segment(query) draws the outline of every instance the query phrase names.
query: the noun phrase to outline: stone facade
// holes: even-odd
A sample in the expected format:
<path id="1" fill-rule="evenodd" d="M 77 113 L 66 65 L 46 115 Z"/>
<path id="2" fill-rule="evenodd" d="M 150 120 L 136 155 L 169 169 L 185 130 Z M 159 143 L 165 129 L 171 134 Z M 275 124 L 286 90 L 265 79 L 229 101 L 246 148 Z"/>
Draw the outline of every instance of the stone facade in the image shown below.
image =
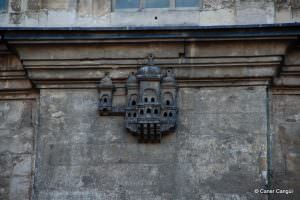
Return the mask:
<path id="1" fill-rule="evenodd" d="M 193 25 L 226 25 L 276 23 L 296 22 L 300 20 L 300 4 L 298 0 L 205 0 L 201 0 L 201 7 L 194 9 L 154 9 L 130 12 L 124 11 L 116 11 L 112 2 L 115 0 L 8 0 L 6 11 L 0 13 L 0 26 L 26 26 L 30 27 L 35 26 L 62 26 L 66 27 L 71 26 L 83 26 L 88 27 L 92 26 L 97 27 L 101 26 L 105 27 L 116 26 L 148 26 Z"/>
<path id="2" fill-rule="evenodd" d="M 9 200 L 139 200 L 296 200 L 300 199 L 300 41 L 300 27 L 297 23 L 275 24 L 299 21 L 300 1 L 238 0 L 203 0 L 200 9 L 146 9 L 135 11 L 119 11 L 114 9 L 112 1 L 98 0 L 8 0 L 7 9 L 0 11 L 0 199 Z M 162 138 L 160 142 L 140 143 L 127 129 L 124 106 L 128 101 L 128 77 L 149 63 L 149 55 L 162 74 L 172 73 L 172 80 L 176 80 L 176 128 Z M 113 82 L 114 87 L 111 109 L 119 108 L 117 116 L 99 114 L 99 83 L 103 78 Z M 290 190 L 291 194 L 257 194 L 254 189 L 271 190 L 275 189 Z"/>
<path id="3" fill-rule="evenodd" d="M 226 28 L 201 28 L 155 29 L 133 28 L 129 30 L 120 28 L 112 29 L 51 29 L 47 30 L 11 29 L 2 33 L 1 58 L 1 90 L 0 94 L 1 132 L 0 158 L 1 166 L 0 199 L 68 200 L 79 199 L 149 199 L 180 200 L 201 199 L 205 200 L 296 199 L 300 198 L 299 173 L 299 97 L 300 93 L 299 60 L 299 40 L 300 30 L 298 26 L 288 24 L 279 26 Z M 134 136 L 126 131 L 124 116 L 100 116 L 98 109 L 99 96 L 97 85 L 103 77 L 110 76 L 115 87 L 112 106 L 121 107 L 126 104 L 126 84 L 128 76 L 147 64 L 151 54 L 155 65 L 160 66 L 162 75 L 171 69 L 177 81 L 178 90 L 177 99 L 178 113 L 177 126 L 174 132 L 165 136 L 160 143 L 139 143 Z M 293 194 L 256 194 L 254 189 L 277 189 L 293 189 Z"/>

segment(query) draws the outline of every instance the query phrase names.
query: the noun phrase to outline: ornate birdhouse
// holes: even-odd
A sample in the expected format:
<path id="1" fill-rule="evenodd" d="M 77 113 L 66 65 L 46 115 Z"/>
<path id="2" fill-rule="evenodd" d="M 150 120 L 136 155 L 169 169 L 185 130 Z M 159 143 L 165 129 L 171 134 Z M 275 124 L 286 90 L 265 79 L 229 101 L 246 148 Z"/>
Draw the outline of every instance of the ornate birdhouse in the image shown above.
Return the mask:
<path id="1" fill-rule="evenodd" d="M 139 139 L 140 142 L 160 142 L 162 136 L 175 129 L 177 118 L 177 87 L 175 78 L 169 70 L 163 75 L 159 66 L 144 66 L 139 69 L 137 73 L 129 75 L 126 84 L 126 104 L 123 110 L 120 108 L 116 108 L 112 106 L 112 100 L 114 88 L 111 80 L 108 76 L 104 77 L 99 85 L 99 110 L 102 115 L 114 115 L 116 111 L 120 112 L 121 109 L 125 116 L 125 123 L 126 129 Z"/>

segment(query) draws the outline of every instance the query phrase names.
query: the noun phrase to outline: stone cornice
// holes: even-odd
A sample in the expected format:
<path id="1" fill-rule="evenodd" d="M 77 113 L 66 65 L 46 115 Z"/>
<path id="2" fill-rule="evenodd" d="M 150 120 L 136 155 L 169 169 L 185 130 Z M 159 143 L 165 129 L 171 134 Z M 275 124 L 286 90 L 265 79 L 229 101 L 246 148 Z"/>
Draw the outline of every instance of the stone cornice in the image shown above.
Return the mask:
<path id="1" fill-rule="evenodd" d="M 32 89 L 32 85 L 30 80 L 29 80 L 21 62 L 18 58 L 18 56 L 13 53 L 7 46 L 7 45 L 0 40 L 0 100 L 5 100 L 30 99 L 34 98 L 33 92 L 35 93 Z"/>
<path id="2" fill-rule="evenodd" d="M 300 34 L 300 24 L 276 24 L 274 25 L 240 26 L 212 27 L 125 27 L 101 28 L 0 28 L 0 32 L 8 45 L 18 53 L 28 77 L 37 88 L 95 88 L 98 81 L 108 72 L 113 79 L 114 83 L 118 84 L 120 88 L 124 88 L 124 82 L 128 75 L 147 63 L 147 56 L 152 53 L 155 58 L 155 64 L 161 66 L 163 70 L 171 68 L 176 75 L 179 87 L 235 86 L 244 85 L 275 85 L 280 87 L 291 86 L 291 78 L 295 88 L 299 87 L 298 80 L 298 71 L 293 70 L 293 65 L 286 69 L 290 71 L 285 72 L 282 67 L 287 50 L 297 41 Z M 288 75 L 289 79 L 281 79 Z"/>
<path id="3" fill-rule="evenodd" d="M 298 37 L 300 34 L 300 27 L 299 23 L 290 23 L 286 24 L 272 24 L 250 25 L 220 26 L 175 26 L 153 27 L 101 27 L 97 28 L 93 27 L 43 27 L 0 27 L 0 34 L 2 34 L 4 39 L 10 43 L 30 44 L 33 43 L 43 44 L 56 43 L 71 43 L 106 42 L 116 43 L 123 42 L 140 42 L 141 40 L 150 41 L 160 41 L 207 40 L 211 39 L 218 40 L 232 40 L 252 38 L 276 39 L 290 37 Z"/>

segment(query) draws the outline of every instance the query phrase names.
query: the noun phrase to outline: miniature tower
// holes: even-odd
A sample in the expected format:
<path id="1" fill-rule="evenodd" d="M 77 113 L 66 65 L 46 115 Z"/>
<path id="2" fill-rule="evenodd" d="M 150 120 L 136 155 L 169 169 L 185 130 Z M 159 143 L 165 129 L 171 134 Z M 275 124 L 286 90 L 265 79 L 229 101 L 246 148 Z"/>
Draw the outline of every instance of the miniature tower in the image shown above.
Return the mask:
<path id="1" fill-rule="evenodd" d="M 160 141 L 161 136 L 160 129 L 160 112 L 161 108 L 160 101 L 160 90 L 161 72 L 159 67 L 155 66 L 144 66 L 138 70 L 137 77 L 139 84 L 139 97 L 138 108 L 139 112 L 137 124 L 139 132 L 139 136 L 140 141 Z"/>
<path id="2" fill-rule="evenodd" d="M 138 83 L 135 75 L 134 74 L 130 74 L 127 80 L 126 86 L 127 98 L 127 103 L 125 111 L 125 122 L 127 129 L 128 129 L 135 133 L 137 132 L 137 125 L 136 127 L 137 121 L 137 112 L 138 94 Z"/>
<path id="3" fill-rule="evenodd" d="M 99 98 L 98 109 L 99 110 L 101 115 L 108 115 L 112 110 L 112 97 L 114 89 L 115 89 L 111 79 L 108 75 L 107 73 L 103 79 L 102 79 L 98 85 Z"/>
<path id="4" fill-rule="evenodd" d="M 161 116 L 161 131 L 163 132 L 174 129 L 176 126 L 177 112 L 177 101 L 176 103 L 177 98 L 176 93 L 177 95 L 177 90 L 176 81 L 173 75 L 170 70 L 168 70 L 165 77 L 162 79 L 161 90 L 161 94 L 162 98 L 161 105 L 162 109 Z"/>

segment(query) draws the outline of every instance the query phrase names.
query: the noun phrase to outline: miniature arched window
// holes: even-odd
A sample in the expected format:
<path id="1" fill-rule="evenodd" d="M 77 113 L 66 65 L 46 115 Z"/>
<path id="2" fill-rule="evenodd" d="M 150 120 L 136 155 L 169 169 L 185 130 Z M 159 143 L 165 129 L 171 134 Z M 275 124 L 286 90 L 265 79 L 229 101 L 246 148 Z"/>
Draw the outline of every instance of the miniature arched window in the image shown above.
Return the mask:
<path id="1" fill-rule="evenodd" d="M 107 105 L 109 102 L 109 96 L 108 95 L 104 95 L 102 96 L 100 102 L 101 100 L 102 105 Z"/>
<path id="2" fill-rule="evenodd" d="M 157 94 L 156 94 L 155 90 L 151 89 L 145 89 L 144 92 L 143 97 L 143 101 L 146 103 L 151 103 L 149 102 L 153 103 L 156 102 L 157 98 Z"/>
<path id="3" fill-rule="evenodd" d="M 163 101 L 164 105 L 169 106 L 173 106 L 174 105 L 174 101 L 172 93 L 168 92 L 167 92 L 165 93 L 164 93 L 163 97 Z"/>
<path id="4" fill-rule="evenodd" d="M 137 95 L 131 95 L 128 103 L 130 107 L 131 106 L 136 106 L 137 102 Z"/>
<path id="5" fill-rule="evenodd" d="M 151 109 L 149 107 L 147 110 L 147 114 L 151 114 Z"/>
<path id="6" fill-rule="evenodd" d="M 143 115 L 144 114 L 144 110 L 142 110 L 144 109 L 140 110 L 140 115 Z"/>
<path id="7" fill-rule="evenodd" d="M 163 115 L 165 118 L 169 115 L 168 114 L 167 112 L 164 112 Z"/>

